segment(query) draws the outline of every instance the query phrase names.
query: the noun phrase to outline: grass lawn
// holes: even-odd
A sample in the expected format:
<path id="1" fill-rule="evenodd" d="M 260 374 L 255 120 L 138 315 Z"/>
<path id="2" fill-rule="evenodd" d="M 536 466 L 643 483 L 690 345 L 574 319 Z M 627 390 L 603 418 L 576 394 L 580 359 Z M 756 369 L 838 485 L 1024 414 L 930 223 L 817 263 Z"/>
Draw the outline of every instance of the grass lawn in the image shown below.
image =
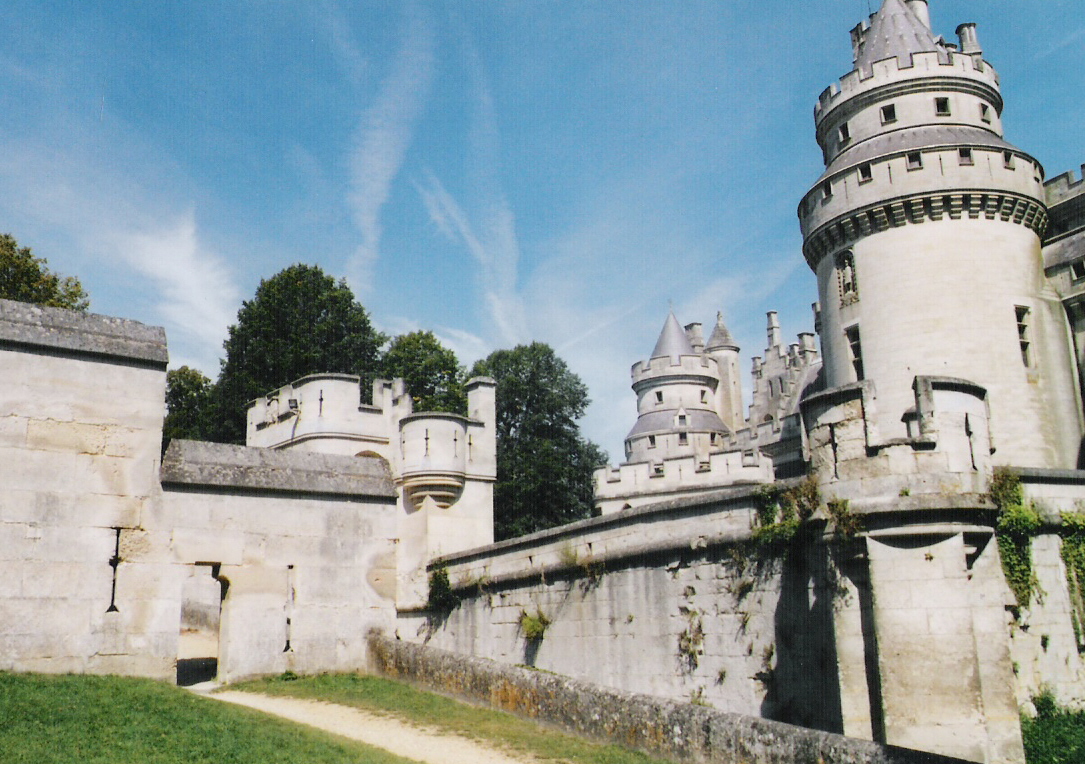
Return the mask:
<path id="1" fill-rule="evenodd" d="M 668 764 L 663 761 L 613 745 L 601 745 L 545 728 L 507 713 L 479 707 L 415 689 L 405 684 L 379 677 L 353 674 L 325 674 L 294 678 L 273 678 L 236 685 L 233 689 L 328 701 L 393 716 L 423 726 L 452 732 L 518 752 L 527 753 L 544 760 L 566 761 L 575 764 Z"/>
<path id="2" fill-rule="evenodd" d="M 1033 699 L 1038 713 L 1036 719 L 1022 718 L 1022 729 L 1028 764 L 1080 764 L 1085 761 L 1085 712 L 1076 712 L 1060 709 L 1050 694 L 1044 694 Z"/>
<path id="3" fill-rule="evenodd" d="M 148 680 L 115 677 L 34 675 L 0 673 L 0 762 L 7 764 L 316 764 L 334 763 L 405 764 L 409 761 L 374 748 L 245 709 L 200 697 L 180 688 Z"/>

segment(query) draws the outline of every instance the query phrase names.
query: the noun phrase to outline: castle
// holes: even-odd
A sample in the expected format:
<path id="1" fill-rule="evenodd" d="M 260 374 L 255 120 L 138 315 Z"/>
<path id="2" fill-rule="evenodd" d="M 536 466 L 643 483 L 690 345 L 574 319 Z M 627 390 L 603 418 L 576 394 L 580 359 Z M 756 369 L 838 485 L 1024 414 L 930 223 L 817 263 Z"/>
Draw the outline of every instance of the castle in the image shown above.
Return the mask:
<path id="1" fill-rule="evenodd" d="M 185 660 L 212 659 L 221 680 L 281 672 L 355 670 L 370 667 L 364 635 L 375 628 L 403 640 L 539 669 L 625 691 L 697 703 L 859 739 L 986 762 L 1023 762 L 1019 712 L 1042 689 L 1071 707 L 1085 705 L 1085 604 L 1078 574 L 1060 555 L 1067 538 L 1064 516 L 1085 506 L 1081 355 L 1085 350 L 1085 184 L 1068 173 L 1045 182 L 1039 162 L 1002 137 L 1000 85 L 972 24 L 962 24 L 955 44 L 933 32 L 927 0 L 884 0 L 878 12 L 851 31 L 853 69 L 820 95 L 813 115 L 826 169 L 798 204 L 804 256 L 817 277 L 814 330 L 785 345 L 776 314 L 768 314 L 767 349 L 753 360 L 752 404 L 745 409 L 737 344 L 719 317 L 709 335 L 669 314 L 652 353 L 631 368 L 638 415 L 626 440 L 624 463 L 596 472 L 598 517 L 493 544 L 494 385 L 485 378 L 469 383 L 469 417 L 415 412 L 401 382 L 376 382 L 372 406 L 361 404 L 357 377 L 314 373 L 249 404 L 247 447 L 178 441 L 158 460 L 167 355 L 163 330 L 123 320 L 0 301 L 0 555 L 10 571 L 0 584 L 0 669 L 121 673 L 175 679 Z M 1005 467 L 1038 519 L 1028 538 L 1003 548 L 991 487 Z M 440 568 L 459 603 L 438 615 L 427 604 L 428 576 Z M 1003 566 L 1011 551 L 1026 568 L 1025 590 L 1012 590 Z M 792 536 L 770 536 L 787 520 Z"/>

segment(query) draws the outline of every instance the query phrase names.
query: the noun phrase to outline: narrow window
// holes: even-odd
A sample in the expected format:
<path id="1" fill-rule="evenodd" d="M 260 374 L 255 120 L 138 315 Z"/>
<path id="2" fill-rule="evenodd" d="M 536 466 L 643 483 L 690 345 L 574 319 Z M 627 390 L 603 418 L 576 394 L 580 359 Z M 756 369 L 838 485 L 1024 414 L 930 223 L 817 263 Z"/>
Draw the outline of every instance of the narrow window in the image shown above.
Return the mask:
<path id="1" fill-rule="evenodd" d="M 684 446 L 688 445 L 688 436 L 686 432 L 680 432 L 679 435 L 679 445 Z"/>
<path id="2" fill-rule="evenodd" d="M 683 427 L 687 425 L 687 415 L 679 415 L 677 419 L 678 419 L 678 426 Z"/>
<path id="3" fill-rule="evenodd" d="M 849 123 L 845 122 L 840 125 L 839 130 L 839 139 L 841 143 L 845 143 L 850 140 L 850 129 L 848 124 Z"/>
<path id="4" fill-rule="evenodd" d="M 713 433 L 710 434 L 710 442 L 711 446 L 716 446 L 717 434 L 713 432 Z"/>
<path id="5" fill-rule="evenodd" d="M 822 185 L 823 196 L 826 201 L 831 198 L 833 194 L 832 183 L 831 181 L 827 180 Z"/>
<path id="6" fill-rule="evenodd" d="M 894 104 L 889 104 L 881 107 L 881 118 L 882 124 L 891 124 L 897 120 L 896 112 Z"/>
<path id="7" fill-rule="evenodd" d="M 914 152 L 906 154 L 907 170 L 917 170 L 922 168 L 923 166 L 922 156 L 920 152 Z"/>
<path id="8" fill-rule="evenodd" d="M 700 402 L 703 404 L 707 404 L 708 400 L 708 392 L 703 389 L 700 393 Z"/>
<path id="9" fill-rule="evenodd" d="M 653 434 L 648 437 L 648 448 L 656 448 L 656 438 Z"/>
<path id="10" fill-rule="evenodd" d="M 1085 279 L 1085 261 L 1081 260 L 1077 260 L 1071 264 L 1071 275 L 1074 280 L 1078 280 Z"/>
<path id="11" fill-rule="evenodd" d="M 990 124 L 992 120 L 991 113 L 991 109 L 989 105 L 981 102 L 980 107 L 980 112 L 981 120 L 986 123 Z"/>
<path id="12" fill-rule="evenodd" d="M 1014 154 L 1010 151 L 1004 151 L 1003 154 L 1004 162 L 1004 166 L 1008 169 L 1013 169 L 1015 165 Z"/>
<path id="13" fill-rule="evenodd" d="M 935 108 L 937 116 L 951 116 L 950 102 L 949 97 L 935 97 Z"/>
<path id="14" fill-rule="evenodd" d="M 858 170 L 859 182 L 860 184 L 868 182 L 872 180 L 872 166 L 868 163 L 859 166 Z"/>
<path id="15" fill-rule="evenodd" d="M 655 391 L 655 402 L 660 405 L 663 401 L 663 391 Z"/>
<path id="16" fill-rule="evenodd" d="M 845 330 L 846 335 L 849 347 L 851 362 L 856 375 L 856 380 L 864 380 L 864 374 L 859 327 L 853 326 Z"/>
<path id="17" fill-rule="evenodd" d="M 972 166 L 974 163 L 972 148 L 968 147 L 961 147 L 959 150 L 959 164 L 963 166 Z"/>
<path id="18" fill-rule="evenodd" d="M 1031 367 L 1029 322 L 1030 314 L 1030 309 L 1025 306 L 1015 306 L 1015 308 L 1021 356 L 1023 364 L 1027 367 Z"/>
<path id="19" fill-rule="evenodd" d="M 662 463 L 654 463 L 653 465 L 653 469 L 652 476 L 664 476 L 664 467 Z"/>

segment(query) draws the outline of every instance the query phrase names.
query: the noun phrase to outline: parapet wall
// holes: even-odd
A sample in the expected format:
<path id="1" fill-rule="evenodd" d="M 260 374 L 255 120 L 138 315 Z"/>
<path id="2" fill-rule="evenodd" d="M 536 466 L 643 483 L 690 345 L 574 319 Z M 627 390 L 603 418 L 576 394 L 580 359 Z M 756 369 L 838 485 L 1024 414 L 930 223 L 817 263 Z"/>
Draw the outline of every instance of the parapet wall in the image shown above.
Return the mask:
<path id="1" fill-rule="evenodd" d="M 590 683 L 424 647 L 373 634 L 369 636 L 372 669 L 385 675 L 417 684 L 427 689 L 482 703 L 603 742 L 615 743 L 684 762 L 744 762 L 748 764 L 951 764 L 960 760 L 891 747 L 746 716 L 724 713 L 701 706 L 673 703 L 648 696 L 607 689 Z"/>
<path id="2" fill-rule="evenodd" d="M 906 83 L 919 79 L 937 77 L 970 80 L 975 88 L 982 88 L 984 95 L 994 103 L 998 112 L 1002 111 L 1002 101 L 999 91 L 999 78 L 993 67 L 979 56 L 950 51 L 947 55 L 936 52 L 926 52 L 911 54 L 911 65 L 902 65 L 897 56 L 874 63 L 870 72 L 854 69 L 823 91 L 814 110 L 815 122 L 819 124 L 840 104 L 859 94 L 876 88 Z"/>

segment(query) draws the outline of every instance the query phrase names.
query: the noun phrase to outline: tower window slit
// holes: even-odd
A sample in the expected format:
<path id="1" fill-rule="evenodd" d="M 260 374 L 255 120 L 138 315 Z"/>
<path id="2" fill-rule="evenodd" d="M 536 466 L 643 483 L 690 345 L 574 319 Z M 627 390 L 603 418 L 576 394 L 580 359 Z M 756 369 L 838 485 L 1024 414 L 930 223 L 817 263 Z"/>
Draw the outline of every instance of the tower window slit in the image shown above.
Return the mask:
<path id="1" fill-rule="evenodd" d="M 1031 367 L 1030 329 L 1029 325 L 1030 321 L 1030 308 L 1023 306 L 1015 306 L 1016 317 L 1020 350 L 1023 364 L 1027 367 Z"/>
<path id="2" fill-rule="evenodd" d="M 971 147 L 961 147 L 959 150 L 959 164 L 963 166 L 972 166 L 974 163 L 973 153 Z"/>
<path id="3" fill-rule="evenodd" d="M 935 110 L 937 116 L 951 116 L 950 100 L 948 97 L 935 97 Z"/>
<path id="4" fill-rule="evenodd" d="M 907 170 L 917 170 L 923 167 L 922 153 L 918 152 L 913 152 L 906 155 Z"/>
<path id="5" fill-rule="evenodd" d="M 859 183 L 865 183 L 872 180 L 872 169 L 871 164 L 867 163 L 859 166 L 858 171 Z"/>
<path id="6" fill-rule="evenodd" d="M 881 118 L 882 124 L 889 124 L 895 122 L 897 119 L 896 112 L 894 104 L 888 104 L 881 107 Z"/>
<path id="7" fill-rule="evenodd" d="M 846 329 L 845 332 L 848 343 L 851 361 L 857 380 L 864 380 L 864 371 L 859 327 L 856 325 Z"/>

